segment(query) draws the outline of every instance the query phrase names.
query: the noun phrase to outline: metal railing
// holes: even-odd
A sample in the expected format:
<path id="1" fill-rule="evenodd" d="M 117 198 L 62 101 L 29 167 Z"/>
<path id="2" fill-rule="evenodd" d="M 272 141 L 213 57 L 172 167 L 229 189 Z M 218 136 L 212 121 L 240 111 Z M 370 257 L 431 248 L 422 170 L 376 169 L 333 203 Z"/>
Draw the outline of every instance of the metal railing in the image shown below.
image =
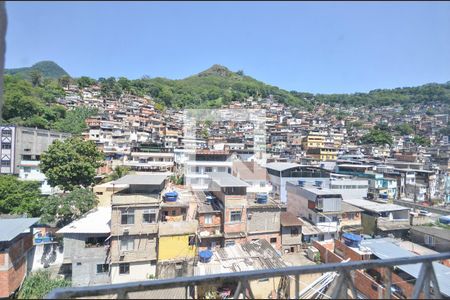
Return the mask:
<path id="1" fill-rule="evenodd" d="M 230 282 L 236 282 L 237 286 L 233 296 L 235 300 L 240 297 L 254 299 L 253 292 L 250 286 L 250 281 L 254 280 L 290 276 L 294 276 L 295 293 L 291 297 L 289 288 L 287 292 L 287 298 L 299 299 L 300 275 L 317 273 L 334 272 L 339 273 L 330 298 L 348 298 L 349 290 L 353 299 L 357 299 L 357 290 L 351 273 L 357 270 L 380 268 L 387 268 L 387 275 L 385 281 L 385 292 L 383 298 L 391 299 L 392 273 L 394 266 L 414 264 L 418 263 L 422 264 L 419 275 L 415 283 L 412 298 L 417 299 L 423 294 L 426 298 L 442 298 L 432 262 L 445 260 L 450 258 L 450 252 L 440 254 L 377 260 L 353 261 L 342 263 L 337 263 L 289 267 L 283 268 L 218 274 L 155 280 L 83 287 L 63 288 L 54 289 L 44 299 L 76 298 L 83 297 L 96 297 L 106 295 L 115 295 L 120 299 L 128 298 L 129 292 L 139 292 L 180 287 L 184 287 L 186 299 L 191 298 L 195 287 L 202 285 L 209 285 L 225 281 Z"/>

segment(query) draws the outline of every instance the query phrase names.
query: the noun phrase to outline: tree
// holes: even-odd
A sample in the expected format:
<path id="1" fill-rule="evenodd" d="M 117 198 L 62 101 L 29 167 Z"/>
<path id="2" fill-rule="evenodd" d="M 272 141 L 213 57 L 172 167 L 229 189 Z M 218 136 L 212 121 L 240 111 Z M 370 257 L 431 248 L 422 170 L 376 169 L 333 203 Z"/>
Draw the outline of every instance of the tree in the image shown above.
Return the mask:
<path id="1" fill-rule="evenodd" d="M 409 135 L 413 133 L 414 131 L 414 130 L 410 125 L 406 123 L 403 123 L 399 125 L 394 128 L 402 135 Z"/>
<path id="2" fill-rule="evenodd" d="M 97 109 L 83 106 L 81 107 L 77 107 L 68 111 L 67 112 L 65 117 L 58 120 L 54 123 L 53 128 L 59 131 L 71 133 L 77 135 L 81 134 L 87 127 L 85 120 L 93 115 L 97 114 Z"/>
<path id="3" fill-rule="evenodd" d="M 365 144 L 385 145 L 388 144 L 388 145 L 392 145 L 394 143 L 390 134 L 384 131 L 377 129 L 372 129 L 369 133 L 365 135 L 361 138 L 360 143 Z"/>
<path id="4" fill-rule="evenodd" d="M 103 155 L 96 147 L 95 143 L 91 141 L 86 141 L 77 137 L 73 137 L 63 141 L 57 140 L 41 155 L 40 167 L 41 171 L 45 174 L 51 186 L 58 186 L 66 190 L 72 190 L 78 186 L 87 187 L 94 183 L 94 179 L 96 175 L 96 169 L 103 165 Z"/>
<path id="5" fill-rule="evenodd" d="M 77 79 L 77 81 L 78 86 L 82 89 L 83 88 L 91 86 L 95 84 L 96 82 L 96 80 L 86 76 L 83 76 Z"/>
<path id="6" fill-rule="evenodd" d="M 129 173 L 131 169 L 129 167 L 123 166 L 117 166 L 109 176 L 108 175 L 107 181 L 113 181 L 121 178 Z"/>
<path id="7" fill-rule="evenodd" d="M 67 89 L 69 85 L 71 80 L 69 76 L 65 75 L 61 77 L 58 80 L 58 82 L 61 87 L 66 87 Z"/>
<path id="8" fill-rule="evenodd" d="M 40 206 L 42 203 L 40 192 L 40 183 L 37 181 L 23 181 L 12 175 L 2 175 L 0 178 L 0 213 L 5 214 L 26 214 L 35 217 L 40 215 Z"/>
<path id="9" fill-rule="evenodd" d="M 33 70 L 30 72 L 30 76 L 31 82 L 33 86 L 37 86 L 41 85 L 43 78 L 43 76 L 41 72 L 37 70 Z"/>
<path id="10" fill-rule="evenodd" d="M 95 194 L 89 190 L 84 188 L 76 187 L 70 193 L 58 195 L 53 195 L 47 198 L 42 207 L 42 215 L 41 217 L 44 222 L 55 222 L 58 227 L 62 227 L 81 217 L 84 214 L 97 206 L 98 201 Z"/>
<path id="11" fill-rule="evenodd" d="M 423 136 L 417 135 L 413 138 L 412 142 L 417 145 L 426 146 L 430 146 L 431 144 L 430 140 Z"/>
<path id="12" fill-rule="evenodd" d="M 20 290 L 18 295 L 18 299 L 42 299 L 52 290 L 56 288 L 69 287 L 71 286 L 71 282 L 69 280 L 61 279 L 52 279 L 50 271 L 46 270 L 40 270 L 27 276 Z"/>

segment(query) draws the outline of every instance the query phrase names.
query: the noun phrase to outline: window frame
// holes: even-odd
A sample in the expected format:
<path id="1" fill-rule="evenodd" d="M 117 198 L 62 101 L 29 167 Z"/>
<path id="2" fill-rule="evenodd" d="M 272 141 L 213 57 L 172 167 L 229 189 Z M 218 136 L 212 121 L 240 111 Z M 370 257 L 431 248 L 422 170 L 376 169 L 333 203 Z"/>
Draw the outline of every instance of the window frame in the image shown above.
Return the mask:
<path id="1" fill-rule="evenodd" d="M 238 223 L 242 222 L 242 212 L 240 211 L 234 210 L 236 211 L 230 211 L 230 223 Z M 239 220 L 233 220 L 233 218 L 236 218 L 236 215 L 239 215 Z"/>
<path id="2" fill-rule="evenodd" d="M 130 263 L 119 263 L 119 275 L 129 275 L 130 273 Z M 122 271 L 125 270 L 124 272 Z"/>

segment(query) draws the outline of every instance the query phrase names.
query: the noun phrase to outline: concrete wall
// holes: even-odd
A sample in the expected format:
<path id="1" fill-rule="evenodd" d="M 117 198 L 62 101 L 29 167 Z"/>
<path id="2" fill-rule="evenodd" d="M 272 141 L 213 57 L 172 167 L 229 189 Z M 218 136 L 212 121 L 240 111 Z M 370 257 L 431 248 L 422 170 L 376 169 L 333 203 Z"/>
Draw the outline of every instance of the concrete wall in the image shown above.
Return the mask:
<path id="1" fill-rule="evenodd" d="M 258 208 L 248 207 L 247 210 L 247 230 L 249 233 L 266 232 L 272 232 L 274 231 L 279 232 L 280 228 L 280 217 L 281 209 L 276 207 L 272 208 Z"/>
<path id="2" fill-rule="evenodd" d="M 435 245 L 432 247 L 428 245 L 425 245 L 425 236 L 427 236 L 427 234 L 420 232 L 416 231 L 412 228 L 409 233 L 410 238 L 412 242 L 431 248 L 437 251 L 438 252 L 446 252 L 450 251 L 450 241 L 444 239 L 433 235 Z"/>
<path id="3" fill-rule="evenodd" d="M 89 237 L 94 237 L 107 236 L 110 234 L 64 234 L 64 260 L 72 263 L 72 286 L 85 286 L 99 284 L 105 284 L 110 282 L 108 273 L 97 274 L 97 264 L 103 264 L 107 263 L 107 258 L 108 252 L 107 247 L 104 246 L 87 248 L 85 246 L 85 240 Z"/>
<path id="4" fill-rule="evenodd" d="M 288 245 L 286 246 L 293 245 L 297 245 L 303 243 L 301 242 L 302 238 L 301 231 L 301 226 L 297 226 L 293 227 L 281 227 L 281 234 L 282 244 L 283 246 Z M 291 229 L 293 228 L 297 228 L 298 232 L 298 234 L 296 235 L 292 235 L 291 233 Z"/>
<path id="5" fill-rule="evenodd" d="M 147 280 L 149 275 L 155 276 L 156 272 L 156 261 L 143 261 L 139 262 L 134 262 L 130 263 L 130 270 L 129 274 L 119 274 L 119 264 L 111 264 L 110 269 L 111 283 L 115 284 L 116 283 L 122 283 Z"/>

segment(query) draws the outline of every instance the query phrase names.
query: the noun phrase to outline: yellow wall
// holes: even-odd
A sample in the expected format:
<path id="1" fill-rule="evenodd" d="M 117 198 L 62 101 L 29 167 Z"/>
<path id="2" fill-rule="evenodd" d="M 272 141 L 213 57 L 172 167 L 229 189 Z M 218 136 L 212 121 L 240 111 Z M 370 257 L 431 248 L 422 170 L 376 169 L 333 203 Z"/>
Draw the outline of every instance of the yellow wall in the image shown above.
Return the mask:
<path id="1" fill-rule="evenodd" d="M 163 236 L 159 238 L 158 253 L 158 260 L 166 260 L 177 259 L 190 258 L 194 258 L 196 254 L 196 246 L 189 246 L 189 235 L 182 235 L 180 236 Z"/>

